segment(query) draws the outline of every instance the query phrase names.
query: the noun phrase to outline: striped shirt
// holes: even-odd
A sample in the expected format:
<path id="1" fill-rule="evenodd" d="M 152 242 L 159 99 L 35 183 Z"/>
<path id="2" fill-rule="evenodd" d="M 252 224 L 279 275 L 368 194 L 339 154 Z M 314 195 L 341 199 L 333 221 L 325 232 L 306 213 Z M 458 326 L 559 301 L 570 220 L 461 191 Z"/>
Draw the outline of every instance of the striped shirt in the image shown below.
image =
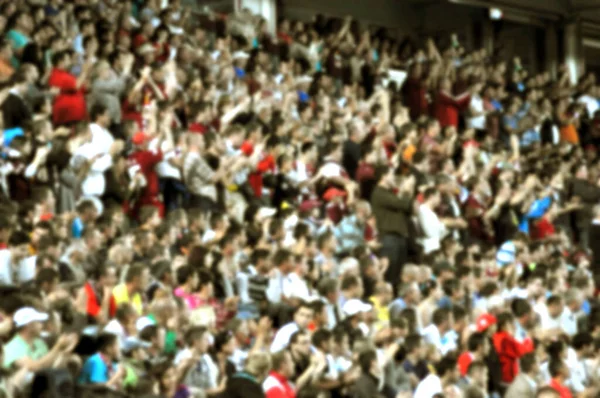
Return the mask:
<path id="1" fill-rule="evenodd" d="M 210 187 L 214 188 L 212 181 L 214 174 L 214 172 L 203 157 L 196 153 L 189 153 L 184 157 L 183 172 L 184 181 L 191 193 L 198 195 L 211 196 L 213 195 L 207 194 L 207 188 Z"/>
<path id="2" fill-rule="evenodd" d="M 263 275 L 256 274 L 249 277 L 248 282 L 248 293 L 251 300 L 256 303 L 260 303 L 267 300 L 267 290 L 269 283 L 269 278 Z"/>

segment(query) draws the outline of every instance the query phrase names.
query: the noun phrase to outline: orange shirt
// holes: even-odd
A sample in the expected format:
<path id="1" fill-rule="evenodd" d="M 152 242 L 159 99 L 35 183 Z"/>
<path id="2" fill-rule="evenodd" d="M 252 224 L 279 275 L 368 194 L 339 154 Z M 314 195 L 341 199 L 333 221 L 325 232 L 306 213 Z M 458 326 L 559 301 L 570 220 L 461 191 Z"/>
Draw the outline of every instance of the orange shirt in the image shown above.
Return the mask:
<path id="1" fill-rule="evenodd" d="M 561 141 L 562 141 L 573 144 L 579 144 L 579 138 L 578 133 L 574 125 L 573 124 L 569 124 L 569 125 L 561 127 L 560 130 L 560 135 Z"/>

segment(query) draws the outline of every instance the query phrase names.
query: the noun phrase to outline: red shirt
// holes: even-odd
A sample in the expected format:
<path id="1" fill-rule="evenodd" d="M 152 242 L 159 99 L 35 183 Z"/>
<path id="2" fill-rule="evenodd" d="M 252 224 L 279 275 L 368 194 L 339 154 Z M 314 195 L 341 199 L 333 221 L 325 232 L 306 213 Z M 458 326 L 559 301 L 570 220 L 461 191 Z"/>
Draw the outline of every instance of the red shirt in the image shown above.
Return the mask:
<path id="1" fill-rule="evenodd" d="M 542 218 L 535 222 L 531 231 L 531 238 L 537 240 L 542 240 L 547 238 L 555 234 L 555 227 L 545 215 Z"/>
<path id="2" fill-rule="evenodd" d="M 458 366 L 461 376 L 466 376 L 470 365 L 473 361 L 473 355 L 472 353 L 467 351 L 467 352 L 462 353 L 458 358 Z"/>
<path id="3" fill-rule="evenodd" d="M 55 97 L 52 110 L 53 116 L 53 121 L 54 125 L 87 120 L 87 111 L 84 91 L 83 87 L 77 88 L 77 78 L 68 72 L 57 68 L 53 68 L 48 80 L 49 87 L 56 87 L 60 89 L 60 93 Z"/>
<path id="4" fill-rule="evenodd" d="M 296 398 L 296 394 L 295 389 L 291 386 L 286 377 L 274 371 L 271 371 L 268 377 L 264 380 L 263 386 L 265 393 L 266 398 Z"/>
<path id="5" fill-rule="evenodd" d="M 425 83 L 419 78 L 408 78 L 403 87 L 406 102 L 409 108 L 411 119 L 418 119 L 420 116 L 428 114 L 428 110 L 427 91 Z"/>
<path id="6" fill-rule="evenodd" d="M 511 383 L 519 372 L 519 358 L 532 351 L 533 347 L 531 344 L 520 343 L 511 335 L 504 331 L 496 333 L 493 337 L 493 343 L 501 364 L 502 372 L 502 382 Z"/>
<path id="7" fill-rule="evenodd" d="M 457 101 L 452 97 L 442 92 L 439 92 L 436 99 L 434 110 L 434 116 L 439 122 L 442 128 L 449 126 L 453 126 L 458 128 L 459 117 L 459 113 L 462 107 L 469 103 L 470 99 L 470 96 L 464 97 Z"/>
<path id="8" fill-rule="evenodd" d="M 163 160 L 163 155 L 160 151 L 156 153 L 148 150 L 135 151 L 130 155 L 129 159 L 139 165 L 146 180 L 146 185 L 143 190 L 139 202 L 139 206 L 147 205 L 151 205 L 159 208 L 162 217 L 162 204 L 158 198 L 160 193 L 159 179 L 154 167 Z"/>
<path id="9" fill-rule="evenodd" d="M 274 156 L 268 153 L 263 159 L 259 161 L 255 171 L 249 174 L 248 178 L 248 182 L 253 189 L 255 196 L 259 198 L 262 197 L 263 181 L 263 174 L 267 172 L 274 172 L 276 168 L 276 164 Z M 240 150 L 247 156 L 251 156 L 254 150 L 252 143 L 246 141 L 241 145 Z"/>
<path id="10" fill-rule="evenodd" d="M 559 393 L 560 397 L 561 398 L 572 398 L 572 396 L 571 392 L 568 387 L 560 383 L 561 382 L 555 379 L 552 379 L 549 384 L 550 387 Z"/>

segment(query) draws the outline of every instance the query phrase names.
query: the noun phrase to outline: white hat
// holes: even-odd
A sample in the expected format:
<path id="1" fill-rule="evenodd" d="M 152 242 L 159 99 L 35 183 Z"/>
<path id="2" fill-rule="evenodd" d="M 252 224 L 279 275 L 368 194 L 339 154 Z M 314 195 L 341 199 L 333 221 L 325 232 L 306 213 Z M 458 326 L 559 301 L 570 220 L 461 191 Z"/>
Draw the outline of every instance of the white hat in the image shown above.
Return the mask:
<path id="1" fill-rule="evenodd" d="M 372 310 L 372 305 L 364 302 L 358 299 L 349 299 L 343 306 L 343 313 L 347 316 L 354 316 L 360 313 L 368 312 Z"/>
<path id="2" fill-rule="evenodd" d="M 232 59 L 234 60 L 243 59 L 247 59 L 250 57 L 249 54 L 243 51 L 237 51 L 232 54 Z"/>
<path id="3" fill-rule="evenodd" d="M 149 326 L 155 325 L 155 322 L 150 319 L 151 318 L 145 317 L 140 317 L 136 322 L 136 328 L 138 332 L 140 332 L 144 329 Z"/>
<path id="4" fill-rule="evenodd" d="M 305 75 L 298 77 L 295 82 L 297 85 L 304 84 L 312 83 L 313 79 L 312 77 Z"/>
<path id="5" fill-rule="evenodd" d="M 258 210 L 257 215 L 257 217 L 262 220 L 263 219 L 267 218 L 272 217 L 278 212 L 275 208 L 267 207 L 262 207 Z"/>
<path id="6" fill-rule="evenodd" d="M 48 320 L 48 315 L 44 313 L 39 312 L 35 309 L 31 307 L 25 307 L 16 311 L 13 316 L 13 320 L 17 328 L 25 326 L 33 322 L 43 322 Z"/>

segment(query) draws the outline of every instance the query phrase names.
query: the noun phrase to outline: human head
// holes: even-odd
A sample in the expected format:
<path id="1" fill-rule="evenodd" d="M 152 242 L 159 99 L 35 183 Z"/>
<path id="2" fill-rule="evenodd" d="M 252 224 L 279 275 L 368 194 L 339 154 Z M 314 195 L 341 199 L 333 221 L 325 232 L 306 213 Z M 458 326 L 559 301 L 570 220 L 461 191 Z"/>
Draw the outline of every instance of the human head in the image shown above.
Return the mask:
<path id="1" fill-rule="evenodd" d="M 486 364 L 482 361 L 474 361 L 469 365 L 467 373 L 470 379 L 472 379 L 474 384 L 481 388 L 486 389 L 488 384 L 488 369 Z"/>
<path id="2" fill-rule="evenodd" d="M 333 340 L 333 336 L 332 332 L 326 329 L 319 329 L 313 333 L 312 340 L 312 345 L 317 349 L 327 354 L 331 353 L 332 346 Z"/>
<path id="3" fill-rule="evenodd" d="M 266 378 L 268 374 L 271 369 L 271 359 L 269 354 L 262 352 L 258 352 L 249 355 L 246 361 L 245 370 L 248 373 L 254 376 L 261 383 Z"/>
<path id="4" fill-rule="evenodd" d="M 301 355 L 306 358 L 310 353 L 311 347 L 311 343 L 310 338 L 307 332 L 302 330 L 298 330 L 300 331 L 294 332 L 290 338 L 289 349 L 296 355 Z"/>
<path id="5" fill-rule="evenodd" d="M 97 343 L 98 351 L 103 355 L 113 360 L 113 361 L 119 359 L 119 346 L 118 337 L 112 333 L 104 332 L 99 335 L 97 339 Z"/>
<path id="6" fill-rule="evenodd" d="M 294 321 L 300 329 L 306 329 L 311 320 L 313 315 L 313 311 L 309 303 L 305 302 L 301 302 L 296 308 L 294 312 Z"/>
<path id="7" fill-rule="evenodd" d="M 289 351 L 283 350 L 272 355 L 271 360 L 272 364 L 272 368 L 274 371 L 288 379 L 293 378 L 295 370 L 293 361 Z"/>
<path id="8" fill-rule="evenodd" d="M 144 267 L 140 264 L 134 264 L 128 269 L 126 274 L 125 281 L 132 291 L 141 292 L 145 286 L 146 280 L 144 276 L 145 272 Z"/>

